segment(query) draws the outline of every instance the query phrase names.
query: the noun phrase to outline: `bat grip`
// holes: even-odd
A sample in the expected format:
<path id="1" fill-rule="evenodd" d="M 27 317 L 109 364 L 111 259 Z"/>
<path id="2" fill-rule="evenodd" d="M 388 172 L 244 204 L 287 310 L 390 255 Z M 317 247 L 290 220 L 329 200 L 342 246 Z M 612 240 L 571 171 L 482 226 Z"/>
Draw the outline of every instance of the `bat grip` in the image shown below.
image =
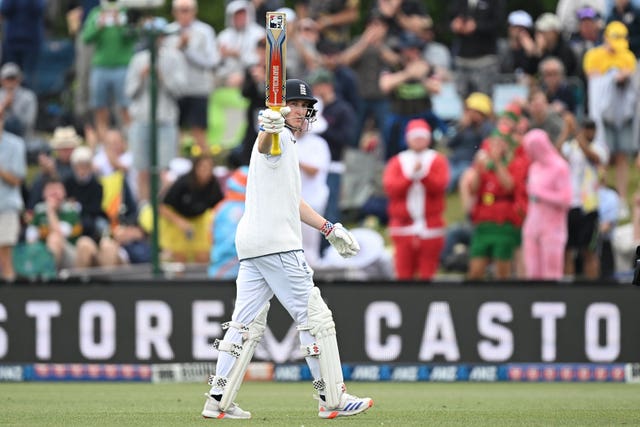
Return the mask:
<path id="1" fill-rule="evenodd" d="M 272 135 L 272 142 L 270 154 L 273 156 L 276 156 L 281 154 L 281 150 L 279 134 L 275 133 L 273 134 Z M 277 111 L 279 112 L 281 107 L 279 106 L 274 106 L 269 108 L 272 110 Z"/>

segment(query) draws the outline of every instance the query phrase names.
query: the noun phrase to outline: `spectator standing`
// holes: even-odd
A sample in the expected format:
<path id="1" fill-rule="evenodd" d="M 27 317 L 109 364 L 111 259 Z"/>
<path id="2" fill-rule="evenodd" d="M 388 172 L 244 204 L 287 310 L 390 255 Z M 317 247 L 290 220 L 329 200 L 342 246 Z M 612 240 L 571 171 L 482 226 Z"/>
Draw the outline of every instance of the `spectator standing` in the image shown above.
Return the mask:
<path id="1" fill-rule="evenodd" d="M 331 72 L 333 76 L 333 83 L 334 89 L 338 97 L 350 104 L 353 110 L 357 111 L 360 101 L 360 84 L 354 71 L 348 66 L 341 62 L 341 54 L 344 50 L 346 45 L 342 44 L 338 44 L 326 41 L 320 41 L 317 46 L 317 50 L 319 54 L 319 68 L 323 68 Z"/>
<path id="2" fill-rule="evenodd" d="M 319 69 L 309 77 L 308 81 L 312 88 L 314 94 L 319 100 L 322 105 L 322 117 L 327 121 L 327 128 L 320 135 L 328 144 L 331 156 L 327 179 L 327 184 L 329 188 L 329 196 L 324 217 L 335 223 L 340 221 L 341 215 L 339 204 L 342 185 L 341 180 L 344 169 L 343 157 L 345 146 L 356 138 L 355 131 L 356 114 L 350 104 L 338 97 L 334 88 L 333 74 L 329 71 L 324 69 Z"/>
<path id="3" fill-rule="evenodd" d="M 577 74 L 583 84 L 583 90 L 586 101 L 587 94 L 586 90 L 587 82 L 583 66 L 584 56 L 588 50 L 601 44 L 602 40 L 603 23 L 601 16 L 597 10 L 587 6 L 577 10 L 578 24 L 578 28 L 577 32 L 573 33 L 569 39 L 569 43 L 576 56 L 579 65 Z M 585 108 L 587 103 L 585 100 Z"/>
<path id="4" fill-rule="evenodd" d="M 485 139 L 490 135 L 494 128 L 492 106 L 491 99 L 486 94 L 479 92 L 474 92 L 468 96 L 465 102 L 465 109 L 461 118 L 458 123 L 455 135 L 448 141 L 447 146 L 449 150 L 448 158 L 451 178 L 449 180 L 448 191 L 452 192 L 456 190 L 460 178 L 464 171 L 470 167 L 477 151 Z"/>
<path id="5" fill-rule="evenodd" d="M 9 282 L 15 280 L 16 274 L 14 270 L 12 255 L 20 233 L 20 215 L 24 206 L 20 189 L 27 172 L 25 144 L 22 139 L 8 132 L 0 130 L 0 230 L 0 271 L 2 279 Z M 0 109 L 0 122 L 2 122 L 5 112 Z"/>
<path id="6" fill-rule="evenodd" d="M 615 186 L 621 198 L 625 200 L 628 194 L 630 160 L 638 151 L 638 142 L 633 140 L 633 121 L 637 118 L 636 103 L 638 98 L 631 80 L 637 66 L 637 61 L 633 53 L 629 49 L 627 27 L 619 21 L 613 21 L 606 26 L 603 45 L 591 49 L 585 54 L 583 66 L 588 80 L 590 105 L 589 114 L 598 126 L 602 126 L 603 132 L 615 170 L 616 181 Z M 624 202 L 621 207 L 621 217 L 629 218 L 629 206 Z"/>
<path id="7" fill-rule="evenodd" d="M 32 90 L 22 86 L 22 72 L 17 64 L 8 62 L 4 64 L 0 70 L 0 104 L 3 105 L 4 113 L 4 129 L 23 138 L 27 144 L 33 136 L 35 124 L 37 118 L 38 104 L 37 98 L 35 94 Z"/>
<path id="8" fill-rule="evenodd" d="M 490 95 L 492 91 L 493 84 L 499 71 L 499 63 L 497 55 L 497 43 L 501 27 L 498 23 L 502 24 L 506 19 L 505 6 L 506 2 L 502 0 L 453 0 L 450 4 L 450 28 L 454 36 L 452 48 L 454 55 L 455 75 L 456 83 L 460 96 L 465 99 L 471 92 L 478 91 Z"/>
<path id="9" fill-rule="evenodd" d="M 564 159 L 556 149 L 545 132 L 539 129 L 534 129 L 525 134 L 523 141 L 523 147 L 531 161 L 527 181 L 527 191 L 529 198 L 528 208 L 522 231 L 524 265 L 526 279 L 549 280 L 561 280 L 564 272 L 564 249 L 567 238 L 567 216 L 572 196 L 569 167 Z"/>
<path id="10" fill-rule="evenodd" d="M 357 38 L 347 49 L 340 54 L 340 62 L 352 68 L 357 76 L 360 94 L 357 110 L 358 115 L 356 137 L 362 135 L 367 119 L 371 116 L 375 121 L 376 129 L 382 129 L 389 111 L 389 101 L 387 97 L 382 91 L 378 83 L 381 71 L 399 60 L 399 56 L 391 49 L 388 33 L 388 25 L 385 20 L 375 15 L 368 22 L 362 35 Z"/>
<path id="11" fill-rule="evenodd" d="M 50 178 L 55 176 L 63 182 L 72 175 L 72 171 L 70 159 L 73 150 L 81 144 L 82 140 L 73 127 L 70 126 L 66 127 L 59 127 L 55 129 L 52 137 L 49 142 L 49 147 L 52 153 L 43 152 L 38 155 L 38 171 L 34 178 L 29 189 L 29 196 L 26 209 L 31 210 L 39 202 L 43 200 L 43 187 L 45 182 Z"/>
<path id="12" fill-rule="evenodd" d="M 91 10 L 100 4 L 100 0 L 70 0 L 69 5 L 69 9 L 66 16 L 69 35 L 75 38 L 75 49 L 74 72 L 75 73 L 73 97 L 73 110 L 76 120 L 83 122 L 87 119 L 89 108 L 88 102 L 89 98 L 89 78 L 92 58 L 94 53 L 94 45 L 85 43 L 81 35 L 82 28 Z"/>
<path id="13" fill-rule="evenodd" d="M 125 95 L 125 83 L 128 64 L 134 54 L 135 35 L 129 30 L 126 11 L 113 0 L 107 0 L 91 10 L 82 29 L 82 38 L 85 43 L 89 43 L 95 46 L 92 62 L 89 84 L 90 107 L 93 112 L 98 143 L 102 142 L 111 121 L 110 115 L 111 99 L 114 101 L 117 114 L 116 118 L 121 125 L 128 125 L 129 118 L 127 112 L 128 100 Z"/>
<path id="14" fill-rule="evenodd" d="M 179 136 L 178 122 L 179 118 L 179 109 L 178 100 L 180 95 L 186 91 L 189 84 L 185 58 L 175 46 L 166 42 L 166 38 L 160 38 L 157 60 L 157 73 L 158 77 L 156 113 L 157 165 L 160 171 L 165 171 L 168 167 L 170 161 L 178 154 Z M 132 121 L 128 131 L 128 138 L 133 156 L 133 165 L 137 173 L 137 186 L 138 199 L 142 202 L 149 200 L 150 196 L 150 164 L 151 154 L 150 107 L 151 97 L 149 81 L 150 75 L 150 51 L 146 49 L 135 54 L 130 63 L 127 72 L 125 92 L 130 99 L 129 112 Z"/>
<path id="15" fill-rule="evenodd" d="M 483 145 L 483 149 L 478 152 L 470 171 L 461 182 L 461 191 L 469 195 L 470 206 L 466 207 L 469 211 L 474 230 L 471 237 L 469 270 L 467 276 L 470 280 L 480 280 L 484 278 L 490 262 L 493 261 L 495 265 L 494 278 L 501 280 L 510 278 L 512 274 L 512 265 L 516 248 L 519 244 L 519 240 L 516 236 L 518 229 L 513 221 L 515 179 L 508 167 L 510 154 L 507 136 L 496 130 Z"/>
<path id="16" fill-rule="evenodd" d="M 500 66 L 500 73 L 513 73 L 519 76 L 524 74 L 529 71 L 528 64 L 529 58 L 535 46 L 532 35 L 533 27 L 533 20 L 529 13 L 523 10 L 517 10 L 511 12 L 508 16 L 508 21 L 507 36 L 506 40 L 501 39 L 498 43 Z"/>
<path id="17" fill-rule="evenodd" d="M 3 26 L 2 49 L 2 64 L 10 62 L 18 65 L 25 75 L 24 82 L 26 86 L 33 87 L 35 82 L 39 54 L 44 38 L 44 30 L 45 0 L 3 0 L 0 4 L 0 12 L 2 16 Z"/>
<path id="18" fill-rule="evenodd" d="M 444 212 L 446 205 L 446 190 L 449 179 L 449 167 L 445 157 L 429 147 L 431 143 L 431 130 L 425 119 L 413 119 L 407 124 L 406 137 L 408 149 L 391 158 L 387 164 L 383 176 L 384 189 L 389 199 L 388 209 L 389 217 L 389 232 L 395 247 L 395 259 L 396 277 L 401 280 L 421 279 L 426 280 L 432 279 L 438 268 L 441 252 L 444 246 L 445 227 Z"/>
<path id="19" fill-rule="evenodd" d="M 528 106 L 527 105 L 531 128 L 538 128 L 544 130 L 549 136 L 555 145 L 564 141 L 566 135 L 563 131 L 565 128 L 563 117 L 553 109 L 547 98 L 547 95 L 538 86 L 530 90 Z"/>
<path id="20" fill-rule="evenodd" d="M 236 230 L 239 222 L 244 212 L 247 180 L 248 166 L 241 166 L 233 172 L 226 181 L 224 197 L 214 208 L 213 219 L 211 230 L 212 241 L 207 276 L 214 279 L 236 279 L 239 269 L 239 263 L 235 243 Z"/>
<path id="21" fill-rule="evenodd" d="M 321 36 L 321 40 L 326 40 L 333 43 L 339 43 L 345 45 L 350 41 L 351 33 L 351 26 L 358 21 L 360 14 L 360 0 L 307 0 L 295 2 L 296 12 L 299 18 L 312 18 L 318 25 L 318 29 Z"/>
<path id="22" fill-rule="evenodd" d="M 548 57 L 555 57 L 562 61 L 567 76 L 576 76 L 579 68 L 576 57 L 563 35 L 561 23 L 558 17 L 552 13 L 544 13 L 535 21 L 535 31 L 534 40 L 535 44 L 529 56 L 529 64 L 527 73 L 531 75 L 535 75 L 542 60 Z"/>
<path id="23" fill-rule="evenodd" d="M 414 118 L 425 118 L 432 129 L 441 128 L 442 124 L 432 111 L 431 95 L 439 93 L 441 86 L 441 82 L 435 71 L 434 67 L 427 63 L 422 56 L 423 43 L 414 33 L 405 32 L 399 43 L 401 59 L 398 64 L 382 71 L 379 80 L 379 85 L 382 92 L 390 98 L 390 106 L 391 112 L 385 122 L 383 129 L 384 140 L 386 144 L 385 155 L 387 159 L 407 148 L 404 140 L 405 128 L 408 121 Z"/>
<path id="24" fill-rule="evenodd" d="M 579 1 L 573 0 L 559 0 L 557 4 L 555 14 L 560 20 L 562 29 L 566 36 L 569 36 L 578 30 L 580 17 L 576 14 L 580 9 L 588 7 L 598 13 L 599 16 L 604 17 L 607 15 L 607 0 L 583 0 Z"/>
<path id="25" fill-rule="evenodd" d="M 579 129 L 575 131 L 575 138 L 558 146 L 562 154 L 566 158 L 570 168 L 571 186 L 573 190 L 571 200 L 571 209 L 568 214 L 568 239 L 566 247 L 565 275 L 574 276 L 576 272 L 576 260 L 580 257 L 584 275 L 587 279 L 596 280 L 599 276 L 599 268 L 597 248 L 598 236 L 598 196 L 599 180 L 598 167 L 607 165 L 608 159 L 608 154 L 603 144 L 595 140 L 596 132 L 596 124 L 591 120 L 586 120 Z"/>
<path id="26" fill-rule="evenodd" d="M 168 189 L 162 200 L 160 207 L 161 221 L 160 225 L 161 247 L 169 252 L 172 259 L 178 262 L 187 262 L 191 260 L 197 263 L 208 264 L 211 245 L 209 230 L 212 209 L 223 197 L 222 191 L 213 172 L 214 163 L 211 157 L 204 155 L 194 159 L 192 168 L 189 172 L 179 177 Z"/>
<path id="27" fill-rule="evenodd" d="M 255 22 L 255 11 L 251 2 L 244 0 L 233 0 L 225 7 L 225 28 L 218 34 L 217 41 L 221 59 L 219 65 L 216 69 L 216 76 L 223 86 L 241 87 L 244 75 L 244 70 L 249 66 L 259 61 L 256 54 L 256 47 L 259 41 L 265 38 L 265 27 Z"/>
<path id="28" fill-rule="evenodd" d="M 209 97 L 214 88 L 213 69 L 221 62 L 214 28 L 197 19 L 198 6 L 196 0 L 172 0 L 172 13 L 180 29 L 179 33 L 168 37 L 169 46 L 176 47 L 183 53 L 187 64 L 187 79 L 188 85 L 179 101 L 180 123 L 181 127 L 190 129 L 191 134 L 202 153 L 209 153 L 209 147 L 206 137 L 206 130 L 208 126 L 208 119 Z"/>
<path id="29" fill-rule="evenodd" d="M 607 24 L 616 21 L 622 22 L 628 28 L 628 37 L 629 49 L 633 52 L 636 57 L 640 56 L 640 8 L 633 6 L 629 0 L 615 0 L 613 6 L 610 10 L 607 20 Z"/>

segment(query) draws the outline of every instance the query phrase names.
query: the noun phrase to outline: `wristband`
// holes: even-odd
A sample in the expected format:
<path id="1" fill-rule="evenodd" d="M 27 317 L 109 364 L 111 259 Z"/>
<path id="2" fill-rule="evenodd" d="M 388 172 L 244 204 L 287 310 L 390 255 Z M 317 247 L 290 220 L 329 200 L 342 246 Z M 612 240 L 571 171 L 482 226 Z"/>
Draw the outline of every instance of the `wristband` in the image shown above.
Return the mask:
<path id="1" fill-rule="evenodd" d="M 327 220 L 322 226 L 320 229 L 320 232 L 326 237 L 330 234 L 334 227 L 334 224 Z"/>

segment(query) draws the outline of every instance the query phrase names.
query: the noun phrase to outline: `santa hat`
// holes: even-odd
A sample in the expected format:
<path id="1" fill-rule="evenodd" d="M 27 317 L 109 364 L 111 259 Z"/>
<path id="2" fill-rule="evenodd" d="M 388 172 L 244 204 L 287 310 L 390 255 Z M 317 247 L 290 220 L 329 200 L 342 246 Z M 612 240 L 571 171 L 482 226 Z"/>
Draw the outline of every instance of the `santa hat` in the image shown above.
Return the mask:
<path id="1" fill-rule="evenodd" d="M 406 129 L 405 138 L 408 140 L 419 137 L 430 138 L 431 134 L 431 129 L 428 123 L 423 119 L 413 119 L 408 122 Z"/>

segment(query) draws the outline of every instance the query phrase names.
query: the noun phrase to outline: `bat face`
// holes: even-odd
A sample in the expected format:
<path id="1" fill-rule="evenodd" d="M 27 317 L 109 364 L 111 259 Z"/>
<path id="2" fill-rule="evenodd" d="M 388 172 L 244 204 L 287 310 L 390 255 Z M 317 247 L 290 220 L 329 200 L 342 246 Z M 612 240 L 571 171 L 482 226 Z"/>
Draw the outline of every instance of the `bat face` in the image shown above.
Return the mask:
<path id="1" fill-rule="evenodd" d="M 272 12 L 267 12 L 267 20 L 266 31 L 267 35 L 266 58 L 266 105 L 269 107 L 281 107 L 285 105 L 286 101 L 285 85 L 286 79 L 285 56 L 286 58 L 286 17 L 284 13 Z"/>

